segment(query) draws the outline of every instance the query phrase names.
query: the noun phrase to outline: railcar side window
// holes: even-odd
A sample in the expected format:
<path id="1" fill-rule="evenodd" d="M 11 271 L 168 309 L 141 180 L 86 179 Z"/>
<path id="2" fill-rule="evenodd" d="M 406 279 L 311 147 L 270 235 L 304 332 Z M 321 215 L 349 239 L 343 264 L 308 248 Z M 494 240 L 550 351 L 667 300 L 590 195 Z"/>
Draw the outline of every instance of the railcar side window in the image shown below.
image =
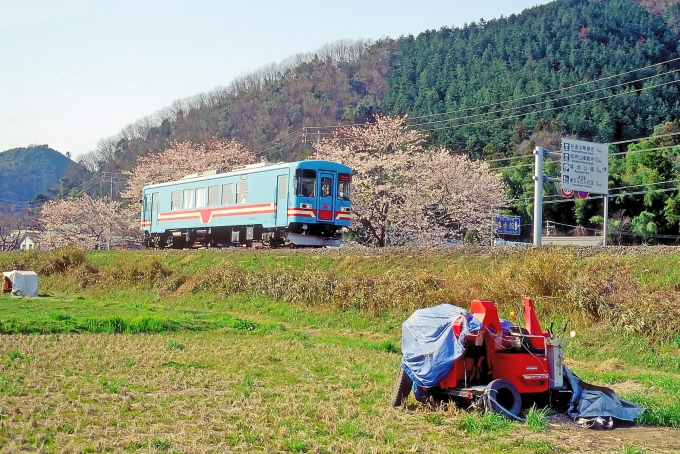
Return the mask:
<path id="1" fill-rule="evenodd" d="M 237 182 L 236 185 L 236 192 L 237 204 L 241 204 L 249 202 L 248 201 L 248 182 Z"/>
<path id="2" fill-rule="evenodd" d="M 152 193 L 152 200 L 151 202 L 152 206 L 153 216 L 157 216 L 158 215 L 159 203 L 159 193 L 155 192 L 157 193 Z"/>
<path id="3" fill-rule="evenodd" d="M 192 191 L 191 189 L 187 189 L 183 191 L 182 209 L 183 208 L 184 209 L 191 208 L 192 198 Z"/>
<path id="4" fill-rule="evenodd" d="M 351 176 L 348 174 L 342 174 L 342 173 L 338 175 L 338 192 L 337 194 L 338 198 L 345 200 L 349 200 L 350 196 L 350 192 Z"/>
<path id="5" fill-rule="evenodd" d="M 181 209 L 181 191 L 177 190 L 178 191 L 172 191 L 171 196 L 171 210 L 177 210 Z"/>
<path id="6" fill-rule="evenodd" d="M 310 197 L 315 195 L 316 181 L 316 171 L 311 169 L 296 169 L 294 181 L 295 193 L 296 196 L 301 196 Z"/>
<path id="7" fill-rule="evenodd" d="M 327 177 L 323 177 L 321 180 L 321 196 L 324 197 L 331 197 L 332 195 L 332 179 Z"/>
<path id="8" fill-rule="evenodd" d="M 288 176 L 286 175 L 282 175 L 278 177 L 278 199 L 282 200 L 286 199 L 288 191 L 287 182 Z"/>
<path id="9" fill-rule="evenodd" d="M 228 183 L 230 184 L 226 184 L 222 185 L 222 195 L 221 204 L 224 205 L 230 205 L 234 204 L 233 193 L 233 183 Z"/>
<path id="10" fill-rule="evenodd" d="M 205 205 L 205 188 L 196 188 L 195 193 L 195 205 L 193 205 L 197 208 L 204 207 Z"/>
<path id="11" fill-rule="evenodd" d="M 219 188 L 220 187 L 216 185 L 214 186 L 209 186 L 208 189 L 208 206 L 214 206 L 218 205 Z"/>

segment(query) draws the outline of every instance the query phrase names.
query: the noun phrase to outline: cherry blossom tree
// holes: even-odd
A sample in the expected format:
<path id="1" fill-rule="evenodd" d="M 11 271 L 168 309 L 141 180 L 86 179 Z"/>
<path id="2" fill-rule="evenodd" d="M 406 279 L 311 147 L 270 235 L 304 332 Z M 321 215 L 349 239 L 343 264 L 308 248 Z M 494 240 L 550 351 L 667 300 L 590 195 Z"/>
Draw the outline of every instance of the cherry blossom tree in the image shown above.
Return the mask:
<path id="1" fill-rule="evenodd" d="M 137 165 L 130 171 L 123 172 L 128 178 L 126 189 L 121 193 L 122 197 L 135 201 L 140 199 L 143 186 L 150 182 L 161 183 L 179 179 L 186 175 L 211 170 L 229 170 L 235 166 L 249 164 L 257 162 L 257 155 L 235 140 L 215 139 L 202 144 L 198 144 L 191 142 L 172 142 L 170 148 L 162 152 L 151 154 L 137 158 Z"/>
<path id="2" fill-rule="evenodd" d="M 505 190 L 501 176 L 490 171 L 488 164 L 471 160 L 467 156 L 451 154 L 448 150 L 441 148 L 430 150 L 426 148 L 426 135 L 408 128 L 404 117 L 375 116 L 374 122 L 340 129 L 332 136 L 315 144 L 318 158 L 342 162 L 353 168 L 352 221 L 350 229 L 361 244 L 380 247 L 410 243 L 431 245 L 440 244 L 447 238 L 458 238 L 470 229 L 483 234 L 490 230 L 492 208 L 506 203 Z"/>
<path id="3" fill-rule="evenodd" d="M 460 236 L 464 231 L 474 231 L 484 236 L 491 231 L 492 213 L 495 208 L 508 205 L 507 192 L 500 173 L 493 172 L 487 162 L 471 159 L 465 155 L 452 155 L 445 147 L 433 150 L 429 150 L 418 157 L 419 165 L 419 186 L 418 195 L 414 197 L 419 206 L 427 208 L 422 218 L 427 225 L 420 236 L 432 242 L 437 239 Z"/>
<path id="4" fill-rule="evenodd" d="M 108 242 L 107 247 L 112 248 L 121 247 L 131 242 L 136 242 L 139 235 L 138 212 L 122 208 L 119 201 L 112 201 L 107 198 L 95 199 L 86 194 L 79 197 L 47 201 L 41 208 L 39 220 L 43 226 L 44 230 L 41 241 L 44 246 L 51 248 L 70 243 L 76 243 L 87 249 L 96 249 L 103 246 L 104 242 Z"/>

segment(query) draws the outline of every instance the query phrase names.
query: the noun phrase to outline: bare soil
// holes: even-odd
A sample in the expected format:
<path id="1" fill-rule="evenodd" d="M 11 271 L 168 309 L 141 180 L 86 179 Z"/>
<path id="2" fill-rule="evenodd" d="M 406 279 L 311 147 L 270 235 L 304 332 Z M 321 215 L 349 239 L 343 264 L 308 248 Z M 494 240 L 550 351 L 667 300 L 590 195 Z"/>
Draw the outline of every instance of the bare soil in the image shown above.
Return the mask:
<path id="1" fill-rule="evenodd" d="M 618 426 L 611 430 L 595 430 L 579 426 L 566 414 L 551 415 L 551 430 L 557 433 L 559 438 L 567 447 L 568 452 L 599 453 L 621 453 L 625 447 L 643 449 L 647 453 L 680 453 L 680 429 L 648 426 Z"/>

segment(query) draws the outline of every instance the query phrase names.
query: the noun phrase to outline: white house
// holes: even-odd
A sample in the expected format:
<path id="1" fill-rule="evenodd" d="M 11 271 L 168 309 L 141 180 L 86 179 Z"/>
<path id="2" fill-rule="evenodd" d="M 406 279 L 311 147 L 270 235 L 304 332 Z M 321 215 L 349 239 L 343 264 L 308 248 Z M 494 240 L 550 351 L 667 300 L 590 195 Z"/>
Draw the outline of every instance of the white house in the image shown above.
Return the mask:
<path id="1" fill-rule="evenodd" d="M 17 249 L 23 250 L 40 249 L 40 233 L 37 231 L 26 231 L 17 246 Z"/>

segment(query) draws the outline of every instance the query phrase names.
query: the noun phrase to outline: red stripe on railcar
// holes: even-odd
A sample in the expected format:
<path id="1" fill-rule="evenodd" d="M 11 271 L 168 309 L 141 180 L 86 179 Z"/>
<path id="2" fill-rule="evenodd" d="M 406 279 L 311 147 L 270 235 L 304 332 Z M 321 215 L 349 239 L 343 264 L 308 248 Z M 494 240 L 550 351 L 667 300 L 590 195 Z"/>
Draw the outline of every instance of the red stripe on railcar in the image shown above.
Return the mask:
<path id="1" fill-rule="evenodd" d="M 316 211 L 312 209 L 290 208 L 289 208 L 287 213 L 289 217 L 305 217 L 314 218 L 316 217 L 315 212 Z"/>
<path id="2" fill-rule="evenodd" d="M 163 222 L 187 220 L 194 220 L 198 218 L 202 224 L 209 223 L 213 218 L 220 217 L 240 216 L 258 214 L 273 214 L 277 211 L 274 203 L 268 204 L 236 205 L 237 206 L 211 208 L 187 211 L 173 211 L 160 213 L 158 217 L 158 222 Z"/>

